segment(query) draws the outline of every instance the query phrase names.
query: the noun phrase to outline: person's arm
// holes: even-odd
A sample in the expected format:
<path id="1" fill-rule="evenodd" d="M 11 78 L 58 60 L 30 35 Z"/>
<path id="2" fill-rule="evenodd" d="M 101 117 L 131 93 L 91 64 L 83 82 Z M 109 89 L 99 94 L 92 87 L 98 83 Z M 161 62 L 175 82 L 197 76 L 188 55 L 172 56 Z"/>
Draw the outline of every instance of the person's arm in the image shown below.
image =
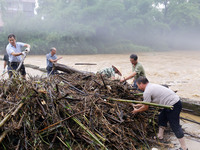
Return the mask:
<path id="1" fill-rule="evenodd" d="M 50 62 L 55 63 L 59 60 L 63 58 L 61 57 L 58 58 L 54 60 L 53 59 L 49 59 Z"/>
<path id="2" fill-rule="evenodd" d="M 32 47 L 28 44 L 24 44 L 24 47 L 30 48 Z"/>
<path id="3" fill-rule="evenodd" d="M 18 53 L 12 52 L 11 55 L 15 56 L 19 56 L 24 54 L 22 52 Z"/>
<path id="4" fill-rule="evenodd" d="M 149 105 L 140 104 L 142 105 L 139 107 L 139 108 L 135 106 L 134 105 L 134 110 L 130 113 L 135 114 L 141 112 L 147 111 L 149 109 Z"/>
<path id="5" fill-rule="evenodd" d="M 125 77 L 120 80 L 120 82 L 123 82 L 132 78 L 137 74 L 136 72 L 132 72 L 128 77 Z"/>
<path id="6" fill-rule="evenodd" d="M 17 53 L 10 49 L 10 51 L 8 48 L 9 53 L 14 56 L 18 56 L 23 55 L 23 52 L 19 52 Z M 29 44 L 25 44 L 20 46 L 24 47 L 23 46 L 25 47 L 30 46 Z"/>
<path id="7" fill-rule="evenodd" d="M 7 63 L 8 62 L 4 60 L 4 70 L 5 70 Z"/>
<path id="8" fill-rule="evenodd" d="M 4 70 L 5 70 L 7 63 L 8 59 L 9 59 L 7 54 L 5 54 L 3 58 L 4 62 Z"/>

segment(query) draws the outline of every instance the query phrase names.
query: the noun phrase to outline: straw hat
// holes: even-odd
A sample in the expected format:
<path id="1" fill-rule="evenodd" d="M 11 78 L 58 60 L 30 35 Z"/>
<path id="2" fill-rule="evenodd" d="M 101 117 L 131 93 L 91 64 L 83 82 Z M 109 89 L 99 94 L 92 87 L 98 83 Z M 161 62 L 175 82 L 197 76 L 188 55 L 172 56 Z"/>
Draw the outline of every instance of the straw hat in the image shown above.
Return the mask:
<path id="1" fill-rule="evenodd" d="M 122 74 L 120 70 L 120 69 L 113 65 L 112 64 L 112 68 L 116 70 L 117 70 L 117 75 L 118 73 L 121 77 L 122 75 Z"/>

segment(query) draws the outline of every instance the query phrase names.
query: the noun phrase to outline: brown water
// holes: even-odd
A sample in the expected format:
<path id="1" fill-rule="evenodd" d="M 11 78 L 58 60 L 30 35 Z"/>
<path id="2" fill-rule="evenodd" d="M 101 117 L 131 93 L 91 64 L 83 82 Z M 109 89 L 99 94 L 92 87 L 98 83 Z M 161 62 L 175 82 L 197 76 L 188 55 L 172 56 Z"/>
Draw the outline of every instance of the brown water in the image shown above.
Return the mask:
<path id="1" fill-rule="evenodd" d="M 139 62 L 143 64 L 144 68 L 145 68 L 146 74 L 150 82 L 160 84 L 168 84 L 172 90 L 178 91 L 177 94 L 182 97 L 188 98 L 200 101 L 200 52 L 188 51 L 190 52 L 174 51 L 172 52 L 153 52 L 137 53 L 139 58 Z M 111 65 L 115 65 L 121 68 L 122 75 L 127 76 L 131 71 L 131 65 L 129 59 L 129 54 L 104 54 L 100 55 L 64 55 L 63 58 L 59 62 L 75 68 L 81 70 L 95 72 L 106 67 L 110 67 Z M 26 57 L 25 63 L 30 64 L 36 65 L 45 68 L 46 66 L 46 62 L 45 55 L 41 56 L 30 56 L 32 55 Z M 28 73 L 31 75 L 42 75 L 43 73 L 39 71 L 28 68 L 26 68 Z M 88 66 L 74 65 L 77 63 L 95 63 L 98 65 Z M 1 60 L 1 64 L 0 71 L 2 72 L 3 63 Z M 128 81 L 131 82 L 131 80 Z"/>
<path id="2" fill-rule="evenodd" d="M 146 74 L 150 82 L 160 84 L 168 84 L 172 90 L 176 90 L 178 95 L 182 97 L 188 98 L 200 101 L 200 52 L 195 52 L 191 51 L 187 52 L 177 51 L 172 52 L 155 52 L 137 53 L 139 58 L 139 62 L 143 64 L 144 68 L 145 68 Z M 131 65 L 129 59 L 129 54 L 106 54 L 104 55 L 64 55 L 63 58 L 58 62 L 75 68 L 80 70 L 87 71 L 95 72 L 106 67 L 110 67 L 111 65 L 115 65 L 121 68 L 121 73 L 122 71 L 123 76 L 127 76 L 131 71 Z M 45 56 L 27 56 L 25 63 L 30 64 L 36 65 L 45 68 L 46 66 L 46 60 Z M 184 129 L 193 134 L 200 136 L 200 126 L 189 122 L 182 122 L 181 123 Z M 198 150 L 200 146 L 200 142 L 192 139 L 186 135 L 186 142 L 190 150 Z M 46 76 L 46 74 L 36 70 L 30 68 L 26 68 L 28 74 L 32 76 L 38 75 L 42 75 Z M 88 66 L 78 66 L 74 63 L 95 63 L 98 65 Z M 3 70 L 3 61 L 0 61 L 0 72 L 4 71 Z M 172 140 L 174 140 L 177 145 L 178 143 L 177 139 L 173 135 Z M 196 121 L 199 121 L 199 118 L 195 118 Z M 191 117 L 189 115 L 189 120 Z"/>

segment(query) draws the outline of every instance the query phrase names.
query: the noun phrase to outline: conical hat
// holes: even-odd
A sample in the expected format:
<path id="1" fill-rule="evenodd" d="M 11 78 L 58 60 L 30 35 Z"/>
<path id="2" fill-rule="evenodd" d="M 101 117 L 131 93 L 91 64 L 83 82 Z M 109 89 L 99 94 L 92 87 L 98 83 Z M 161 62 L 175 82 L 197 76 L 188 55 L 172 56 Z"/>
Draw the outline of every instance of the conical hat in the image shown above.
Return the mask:
<path id="1" fill-rule="evenodd" d="M 113 68 L 117 70 L 119 75 L 122 76 L 122 74 L 120 70 L 120 69 L 113 65 L 112 66 Z"/>

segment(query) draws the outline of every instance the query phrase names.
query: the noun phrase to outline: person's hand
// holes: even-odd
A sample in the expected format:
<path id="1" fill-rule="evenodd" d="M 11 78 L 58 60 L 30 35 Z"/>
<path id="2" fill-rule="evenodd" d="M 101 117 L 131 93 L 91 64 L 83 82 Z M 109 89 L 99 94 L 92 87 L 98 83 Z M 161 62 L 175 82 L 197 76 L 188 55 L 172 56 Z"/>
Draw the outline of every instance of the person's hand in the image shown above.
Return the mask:
<path id="1" fill-rule="evenodd" d="M 135 104 L 131 103 L 131 104 L 133 108 L 137 108 L 141 107 L 141 104 Z"/>
<path id="2" fill-rule="evenodd" d="M 26 53 L 26 51 L 24 51 L 23 50 L 22 55 L 25 55 Z"/>
<path id="3" fill-rule="evenodd" d="M 137 114 L 139 109 L 134 106 L 133 105 L 134 110 L 130 112 L 133 114 Z"/>
<path id="4" fill-rule="evenodd" d="M 115 80 L 115 76 L 113 76 L 112 75 L 111 80 Z"/>
<path id="5" fill-rule="evenodd" d="M 30 48 L 28 47 L 24 50 L 28 53 L 30 52 Z"/>
<path id="6" fill-rule="evenodd" d="M 123 77 L 121 80 L 120 78 L 120 82 L 124 82 L 125 81 Z"/>
<path id="7" fill-rule="evenodd" d="M 58 60 L 62 59 L 64 57 L 59 57 Z"/>

